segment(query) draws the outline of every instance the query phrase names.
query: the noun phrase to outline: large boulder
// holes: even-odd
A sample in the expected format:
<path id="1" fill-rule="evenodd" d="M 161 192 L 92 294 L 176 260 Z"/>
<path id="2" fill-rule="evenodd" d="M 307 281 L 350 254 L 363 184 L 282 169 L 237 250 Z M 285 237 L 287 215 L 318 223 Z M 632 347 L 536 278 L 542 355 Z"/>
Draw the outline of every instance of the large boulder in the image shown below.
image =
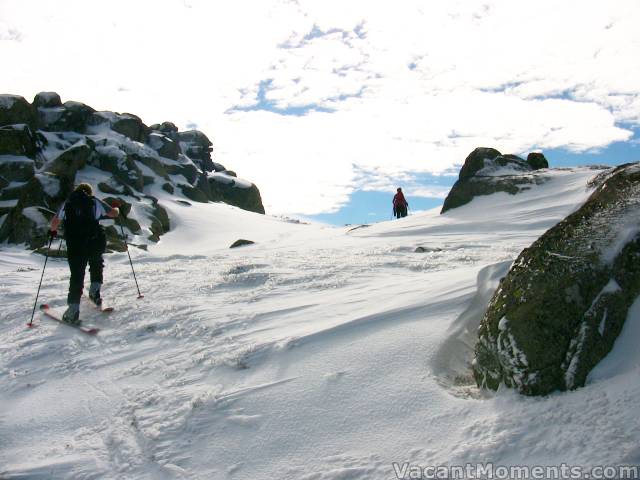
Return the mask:
<path id="1" fill-rule="evenodd" d="M 140 142 L 146 142 L 150 129 L 144 124 L 140 118 L 132 114 L 126 113 L 119 115 L 111 125 L 112 130 L 125 136 L 132 140 Z"/>
<path id="2" fill-rule="evenodd" d="M 47 241 L 48 224 L 49 220 L 38 207 L 33 206 L 22 209 L 16 208 L 12 209 L 0 227 L 0 241 L 5 241 L 16 244 L 26 244 L 29 248 L 34 249 L 39 248 L 45 245 Z"/>
<path id="3" fill-rule="evenodd" d="M 205 134 L 197 130 L 190 130 L 188 131 L 178 133 L 178 136 L 182 151 L 186 155 L 198 164 L 203 171 L 208 172 L 213 171 L 214 167 L 211 156 L 212 148 L 212 143 Z"/>
<path id="4" fill-rule="evenodd" d="M 39 92 L 34 98 L 33 103 L 33 107 L 38 108 L 54 108 L 62 106 L 61 97 L 55 92 Z"/>
<path id="5" fill-rule="evenodd" d="M 208 181 L 210 192 L 210 199 L 213 201 L 220 201 L 253 212 L 264 214 L 265 210 L 261 198 L 260 192 L 256 185 L 221 173 L 215 173 L 208 176 Z"/>
<path id="6" fill-rule="evenodd" d="M 159 132 L 167 136 L 173 140 L 178 140 L 178 130 L 177 126 L 173 123 L 168 121 L 161 124 L 154 124 L 150 126 L 150 130 Z"/>
<path id="7" fill-rule="evenodd" d="M 16 95 L 4 94 L 0 96 L 0 126 L 19 124 L 23 124 L 34 125 L 36 121 L 36 116 L 34 108 L 23 97 Z"/>
<path id="8" fill-rule="evenodd" d="M 527 185 L 544 182 L 544 177 L 531 174 L 536 168 L 530 163 L 515 155 L 502 155 L 499 151 L 492 148 L 480 147 L 471 152 L 465 161 L 460 171 L 458 179 L 451 189 L 444 202 L 441 213 L 468 203 L 476 197 L 501 192 L 515 194 L 527 188 Z"/>
<path id="9" fill-rule="evenodd" d="M 209 201 L 209 197 L 201 190 L 190 185 L 183 184 L 179 184 L 178 186 L 182 192 L 184 196 L 195 202 L 207 203 Z"/>
<path id="10" fill-rule="evenodd" d="M 502 155 L 498 150 L 492 148 L 482 147 L 478 147 L 468 155 L 459 173 L 459 180 L 465 180 L 472 177 L 480 170 L 485 167 L 486 161 L 490 161 Z"/>
<path id="11" fill-rule="evenodd" d="M 548 162 L 546 158 L 543 153 L 537 152 L 531 152 L 527 157 L 527 163 L 534 169 L 539 169 L 548 168 L 549 166 Z"/>
<path id="12" fill-rule="evenodd" d="M 19 124 L 0 127 L 0 155 L 4 155 L 25 156 L 31 158 L 35 158 L 38 148 L 36 137 L 31 128 L 25 124 Z"/>
<path id="13" fill-rule="evenodd" d="M 148 239 L 155 242 L 159 241 L 159 237 L 170 230 L 170 219 L 165 209 L 164 209 L 154 197 L 151 208 L 147 208 L 147 214 L 151 221 L 150 229 L 153 234 Z"/>
<path id="14" fill-rule="evenodd" d="M 140 163 L 146 166 L 152 170 L 155 174 L 161 177 L 165 180 L 170 180 L 164 163 L 156 157 L 140 156 L 132 153 L 131 158 Z"/>
<path id="15" fill-rule="evenodd" d="M 200 175 L 200 171 L 194 163 L 182 157 L 182 161 L 164 164 L 166 170 L 168 174 L 173 175 L 181 175 L 192 185 L 196 184 Z"/>
<path id="16" fill-rule="evenodd" d="M 25 182 L 32 178 L 35 172 L 35 166 L 34 161 L 24 157 L 0 157 L 0 177 L 6 181 L 6 186 L 11 182 Z"/>
<path id="17" fill-rule="evenodd" d="M 90 163 L 105 171 L 111 173 L 114 179 L 121 183 L 141 192 L 144 188 L 144 175 L 136 164 L 135 160 L 136 156 L 127 154 L 126 152 L 114 145 L 109 145 L 105 146 L 97 146 L 94 153 L 91 156 Z"/>
<path id="18" fill-rule="evenodd" d="M 521 253 L 495 293 L 480 324 L 478 341 L 475 348 L 474 376 L 479 386 L 495 389 L 502 384 L 529 395 L 544 395 L 556 390 L 572 389 L 584 385 L 588 373 L 611 349 L 627 317 L 630 306 L 640 294 L 640 240 L 637 227 L 637 210 L 640 203 L 640 163 L 615 168 L 580 209 L 552 228 Z"/>
<path id="19" fill-rule="evenodd" d="M 135 115 L 127 113 L 122 114 L 105 111 L 95 112 L 87 119 L 87 125 L 90 133 L 101 133 L 103 126 L 134 141 L 144 143 L 148 140 L 148 136 L 151 131 L 151 129 L 145 125 L 139 117 Z"/>
<path id="20" fill-rule="evenodd" d="M 174 160 L 177 160 L 181 151 L 179 143 L 173 140 L 164 134 L 157 132 L 153 132 L 149 134 L 148 141 L 149 146 L 157 152 L 160 156 Z"/>
<path id="21" fill-rule="evenodd" d="M 86 132 L 90 119 L 95 110 L 89 106 L 79 102 L 67 101 L 62 106 L 49 108 L 38 108 L 38 124 L 41 129 L 47 131 L 65 132 L 70 131 L 83 134 Z"/>
<path id="22" fill-rule="evenodd" d="M 70 192 L 74 183 L 77 171 L 82 168 L 87 164 L 89 158 L 92 153 L 92 148 L 86 142 L 82 141 L 65 150 L 59 155 L 44 166 L 45 171 L 57 176 L 61 180 L 63 189 Z"/>
<path id="23" fill-rule="evenodd" d="M 70 191 L 63 189 L 60 181 L 54 174 L 38 173 L 27 182 L 16 189 L 17 197 L 17 202 L 8 214 L 0 227 L 0 241 L 7 241 L 11 243 L 26 244 L 33 249 L 41 247 L 46 244 L 47 238 L 48 225 L 56 210 Z"/>

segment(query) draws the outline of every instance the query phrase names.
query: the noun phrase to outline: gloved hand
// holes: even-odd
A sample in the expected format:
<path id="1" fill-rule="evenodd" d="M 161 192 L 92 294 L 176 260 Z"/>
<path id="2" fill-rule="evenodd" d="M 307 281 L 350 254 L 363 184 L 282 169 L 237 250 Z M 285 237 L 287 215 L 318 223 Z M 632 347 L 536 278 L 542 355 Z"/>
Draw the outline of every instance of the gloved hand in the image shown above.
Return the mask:
<path id="1" fill-rule="evenodd" d="M 57 231 L 55 230 L 49 230 L 48 235 L 49 239 L 53 239 L 57 237 Z"/>

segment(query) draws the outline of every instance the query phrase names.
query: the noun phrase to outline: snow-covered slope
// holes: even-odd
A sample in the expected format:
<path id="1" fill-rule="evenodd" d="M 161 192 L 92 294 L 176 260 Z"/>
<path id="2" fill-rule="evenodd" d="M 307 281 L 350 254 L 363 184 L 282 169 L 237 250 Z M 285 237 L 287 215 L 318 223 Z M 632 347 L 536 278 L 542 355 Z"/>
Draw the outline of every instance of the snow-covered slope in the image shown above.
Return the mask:
<path id="1" fill-rule="evenodd" d="M 26 329 L 44 258 L 4 246 L 0 258 L 2 313 L 0 335 L 0 478 L 378 479 L 415 478 L 417 467 L 487 462 L 497 465 L 607 465 L 640 463 L 640 430 L 637 423 L 640 357 L 631 337 L 640 330 L 640 302 L 636 305 L 612 354 L 593 372 L 587 388 L 543 398 L 524 398 L 510 391 L 480 392 L 471 382 L 468 362 L 477 323 L 494 288 L 518 253 L 544 231 L 579 206 L 587 197 L 586 181 L 598 172 L 586 169 L 548 171 L 552 180 L 516 196 L 493 194 L 439 216 L 435 210 L 394 221 L 354 229 L 292 223 L 219 204 L 183 204 L 164 198 L 174 228 L 147 252 L 131 250 L 144 299 L 138 301 L 126 253 L 107 256 L 105 295 L 117 309 L 107 317 L 84 305 L 82 317 L 103 330 L 94 338 L 37 317 L 37 328 Z M 68 280 L 66 262 L 52 259 L 46 268 L 41 298 L 62 309 Z M 229 245 L 239 237 L 257 241 L 255 245 L 229 250 Z"/>

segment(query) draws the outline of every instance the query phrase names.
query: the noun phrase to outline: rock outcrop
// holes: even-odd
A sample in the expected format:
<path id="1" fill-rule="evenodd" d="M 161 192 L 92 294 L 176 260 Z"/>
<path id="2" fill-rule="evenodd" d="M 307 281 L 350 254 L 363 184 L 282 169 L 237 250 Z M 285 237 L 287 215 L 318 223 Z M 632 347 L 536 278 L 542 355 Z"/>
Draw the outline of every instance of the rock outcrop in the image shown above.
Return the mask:
<path id="1" fill-rule="evenodd" d="M 231 244 L 229 248 L 234 249 L 232 248 L 237 248 L 242 246 L 246 246 L 250 245 L 255 244 L 255 242 L 250 240 L 243 239 L 239 239 L 237 240 Z"/>
<path id="2" fill-rule="evenodd" d="M 87 181 L 93 185 L 95 195 L 104 200 L 117 198 L 127 206 L 127 217 L 107 222 L 108 249 L 121 250 L 125 247 L 120 234 L 121 226 L 134 244 L 144 247 L 147 241 L 156 242 L 170 227 L 170 219 L 161 203 L 171 194 L 178 201 L 185 197 L 196 202 L 224 202 L 253 212 L 264 213 L 259 191 L 253 183 L 237 178 L 234 173 L 212 160 L 212 142 L 203 132 L 192 130 L 182 132 L 171 122 L 147 126 L 135 115 L 129 113 L 99 112 L 81 102 L 63 101 L 56 92 L 42 92 L 36 95 L 32 103 L 17 95 L 0 95 L 0 242 L 24 243 L 34 250 L 45 245 L 48 222 L 78 182 Z"/>
<path id="3" fill-rule="evenodd" d="M 530 184 L 543 182 L 545 178 L 530 173 L 543 168 L 548 168 L 548 163 L 542 153 L 530 153 L 526 161 L 514 155 L 502 155 L 499 151 L 492 148 L 480 147 L 471 152 L 465 161 L 460 171 L 458 179 L 450 191 L 444 202 L 441 213 L 468 203 L 476 196 L 487 195 L 498 192 L 506 192 L 510 194 L 515 194 L 524 189 Z"/>
<path id="4" fill-rule="evenodd" d="M 619 166 L 596 178 L 599 186 L 580 209 L 549 230 L 519 256 L 495 293 L 480 324 L 478 341 L 475 349 L 474 376 L 479 386 L 496 389 L 501 383 L 528 395 L 544 395 L 556 390 L 574 389 L 583 385 L 590 371 L 611 349 L 622 328 L 631 305 L 640 294 L 640 229 L 637 212 L 640 206 L 640 163 Z"/>

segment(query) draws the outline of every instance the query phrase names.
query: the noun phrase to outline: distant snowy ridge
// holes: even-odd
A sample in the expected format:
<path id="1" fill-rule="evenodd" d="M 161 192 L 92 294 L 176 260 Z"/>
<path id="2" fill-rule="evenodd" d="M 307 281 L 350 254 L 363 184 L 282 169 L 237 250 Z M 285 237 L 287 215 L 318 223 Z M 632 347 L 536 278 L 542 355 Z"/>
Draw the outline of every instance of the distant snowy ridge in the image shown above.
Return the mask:
<path id="1" fill-rule="evenodd" d="M 171 122 L 146 126 L 139 117 L 128 113 L 98 112 L 83 103 L 70 101 L 62 103 L 58 93 L 42 92 L 36 95 L 32 104 L 17 95 L 0 95 L 0 203 L 0 240 L 12 243 L 25 243 L 32 248 L 42 247 L 46 241 L 46 222 L 68 196 L 75 184 L 85 181 L 92 184 L 96 196 L 108 202 L 117 199 L 124 202 L 125 219 L 107 222 L 109 249 L 120 250 L 124 247 L 118 226 L 125 228 L 133 243 L 142 247 L 157 241 L 172 226 L 164 204 L 168 201 L 197 202 L 222 202 L 258 213 L 265 213 L 258 188 L 251 182 L 237 178 L 236 173 L 211 159 L 212 144 L 205 134 L 196 130 L 180 132 Z M 33 215 L 33 209 L 39 210 L 41 215 Z"/>

